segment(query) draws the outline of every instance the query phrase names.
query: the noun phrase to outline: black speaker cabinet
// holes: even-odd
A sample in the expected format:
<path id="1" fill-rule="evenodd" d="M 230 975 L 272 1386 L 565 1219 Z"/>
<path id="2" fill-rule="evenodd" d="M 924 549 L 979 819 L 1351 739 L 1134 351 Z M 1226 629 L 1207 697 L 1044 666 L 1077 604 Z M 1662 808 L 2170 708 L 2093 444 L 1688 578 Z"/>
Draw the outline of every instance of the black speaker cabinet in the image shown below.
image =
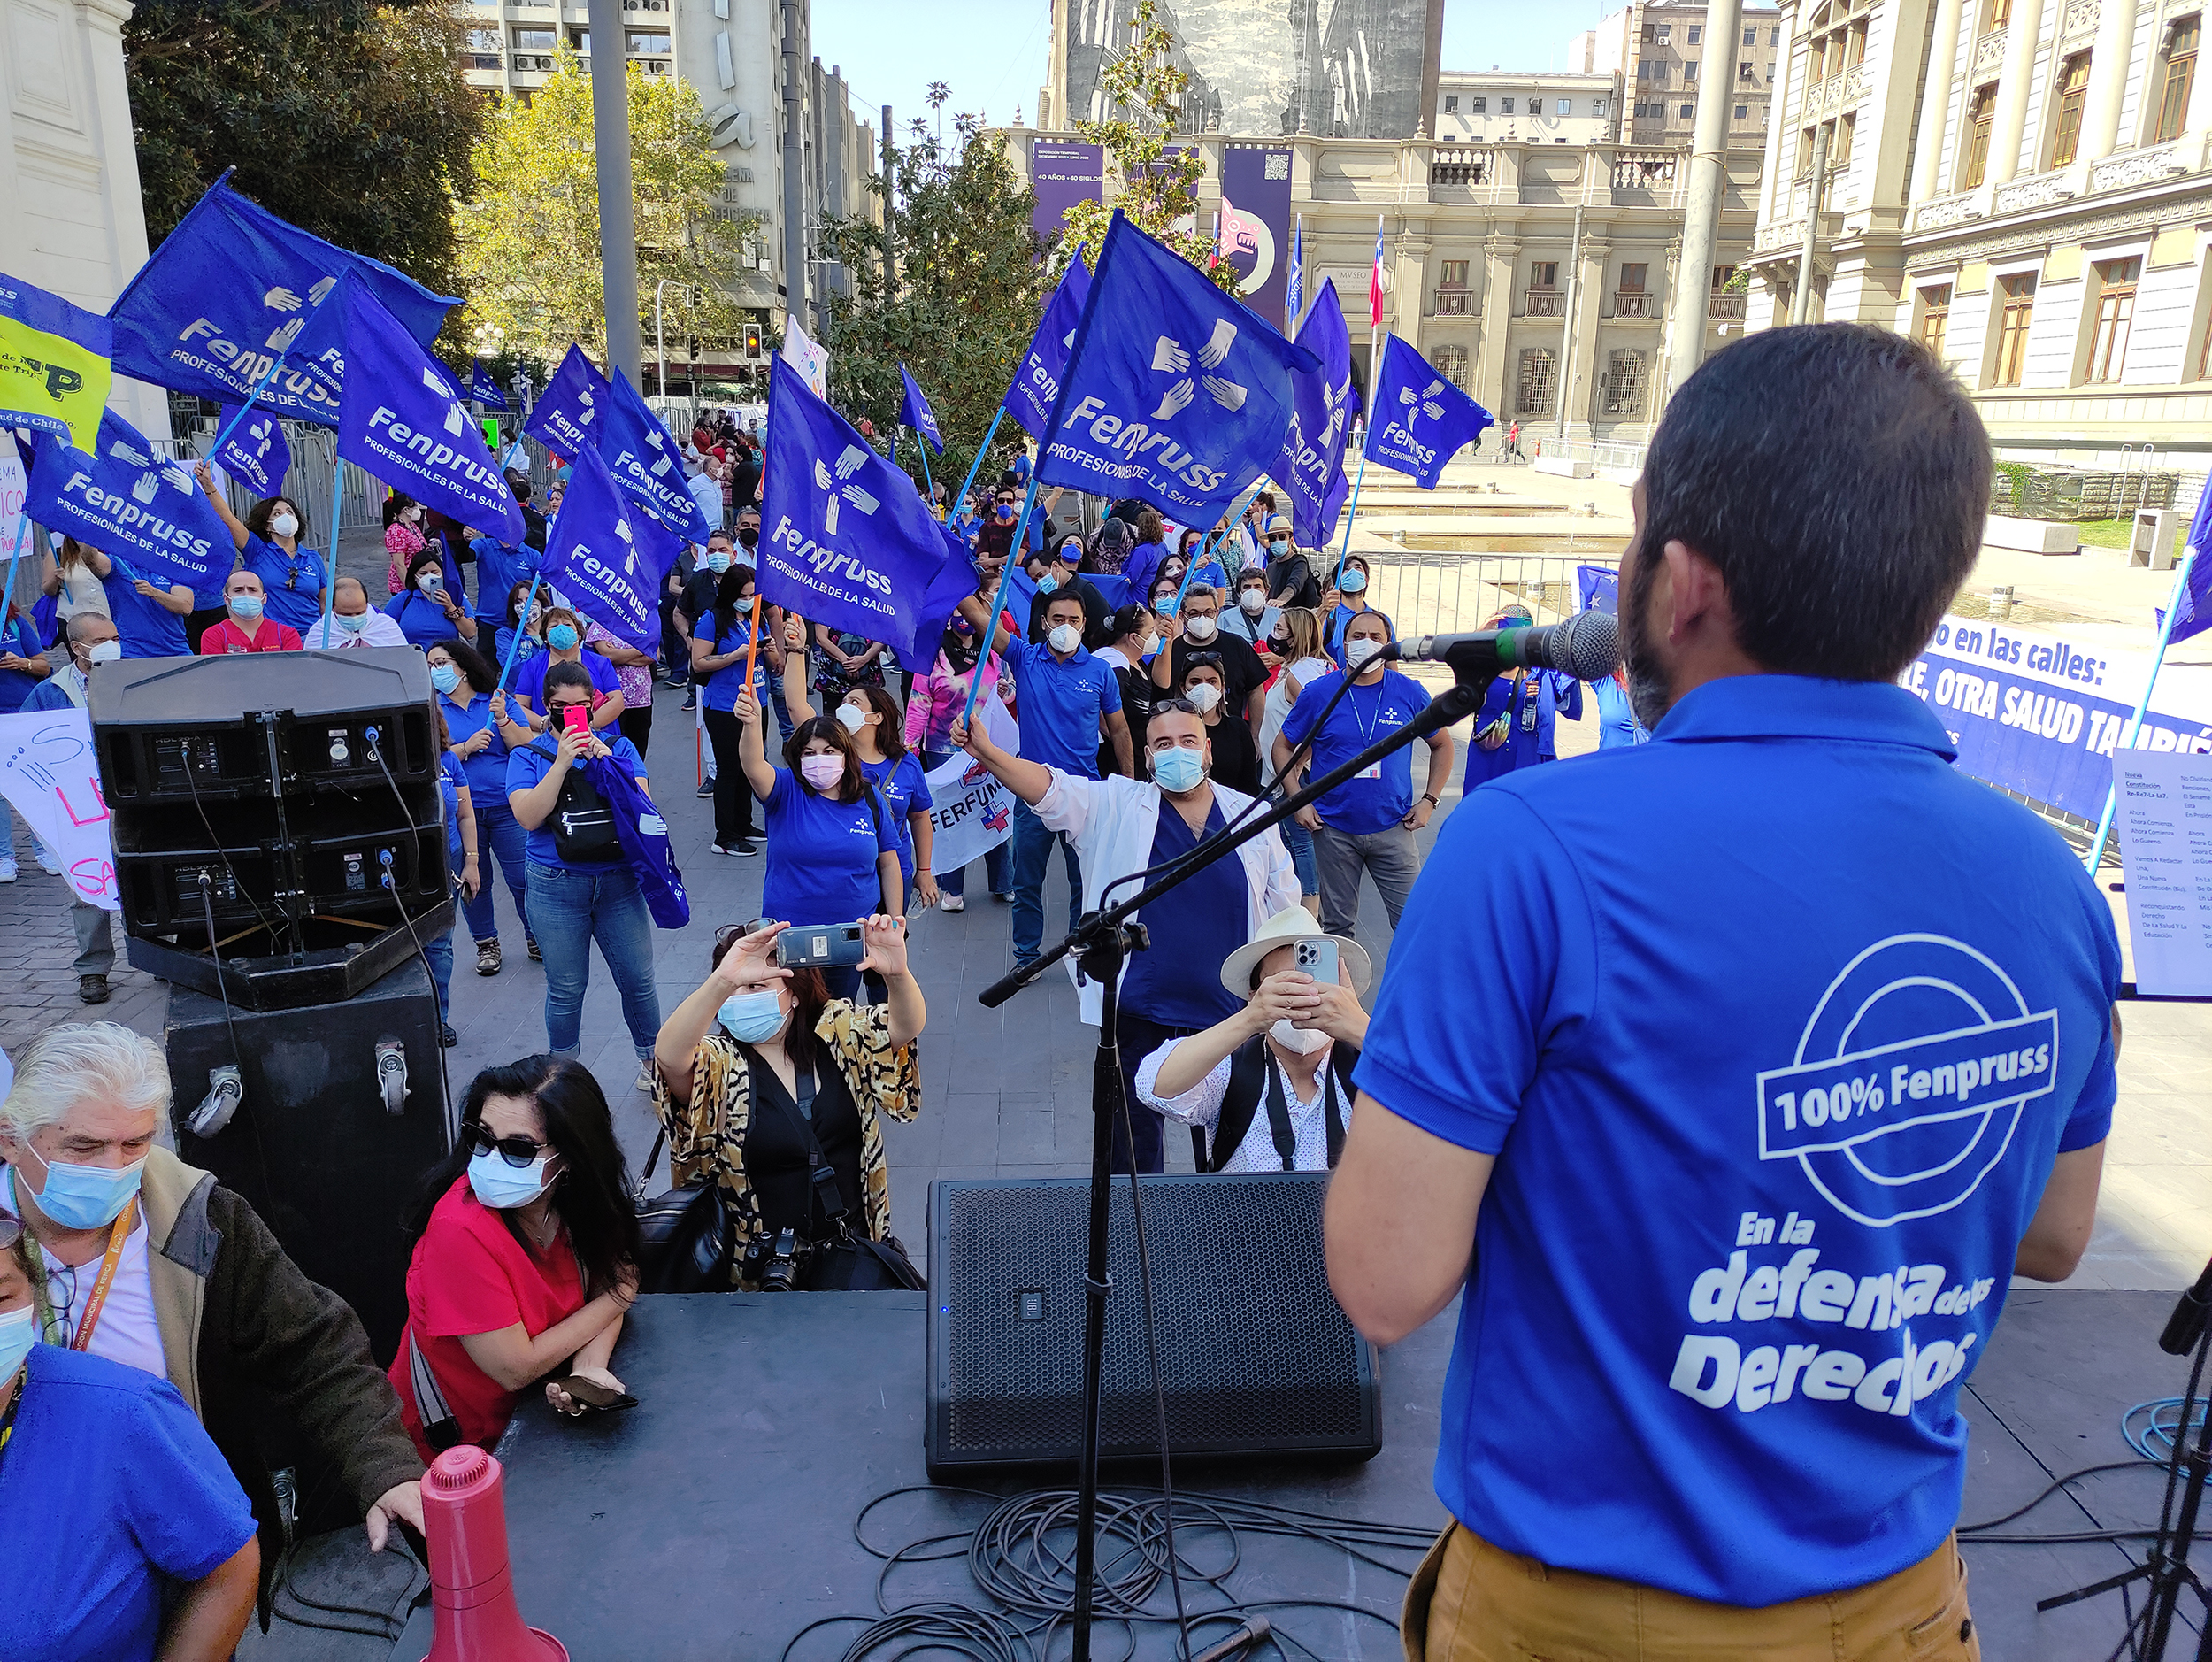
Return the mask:
<path id="1" fill-rule="evenodd" d="M 118 661 L 93 674 L 88 704 L 114 845 L 117 881 L 131 962 L 160 976 L 256 1009 L 313 1004 L 355 994 L 412 955 L 401 910 L 423 931 L 442 931 L 450 914 L 434 711 L 424 655 L 411 648 Z"/>
<path id="2" fill-rule="evenodd" d="M 1326 1286 L 1321 1226 L 1326 1173 L 1171 1175 L 1142 1181 L 1171 1450 L 1174 1457 L 1370 1458 L 1382 1446 L 1378 1366 L 1373 1347 L 1359 1336 Z M 933 1480 L 1075 1462 L 1080 1454 L 1085 1266 L 1089 1184 L 1087 1180 L 939 1181 L 931 1190 L 926 1462 Z M 1111 1275 L 1102 1395 L 1102 1456 L 1116 1461 L 1156 1456 L 1158 1439 L 1127 1182 L 1118 1179 L 1111 1192 Z"/>
<path id="3" fill-rule="evenodd" d="M 180 1157 L 245 1197 L 303 1273 L 344 1298 L 361 1317 L 380 1364 L 389 1364 L 405 1319 L 405 1276 L 411 1251 L 401 1230 L 401 1217 L 420 1179 L 451 1150 L 450 1120 L 441 1074 L 441 1045 L 434 991 L 420 962 L 409 963 L 346 1002 L 266 1013 L 237 1009 L 228 1020 L 219 1001 L 180 988 L 173 989 L 163 1037 L 173 1089 L 173 1121 Z M 241 1068 L 244 1100 L 227 1126 L 204 1139 L 189 1131 L 188 1119 L 210 1092 L 211 1070 L 234 1063 Z M 392 1057 L 403 1067 L 403 1078 L 392 1074 Z"/>

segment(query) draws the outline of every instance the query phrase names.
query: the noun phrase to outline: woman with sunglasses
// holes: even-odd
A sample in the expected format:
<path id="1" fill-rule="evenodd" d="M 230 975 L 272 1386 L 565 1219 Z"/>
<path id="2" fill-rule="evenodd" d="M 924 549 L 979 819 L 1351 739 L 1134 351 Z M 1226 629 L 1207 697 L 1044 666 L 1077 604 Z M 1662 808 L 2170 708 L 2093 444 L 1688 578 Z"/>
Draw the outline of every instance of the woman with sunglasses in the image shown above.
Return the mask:
<path id="1" fill-rule="evenodd" d="M 414 1243 L 407 1280 L 408 1324 L 388 1375 L 402 1401 L 403 1421 L 425 1460 L 461 1443 L 494 1446 L 526 1388 L 550 1374 L 547 1399 L 564 1414 L 614 1404 L 624 1387 L 609 1368 L 625 1315 L 636 1293 L 637 1222 L 606 1096 L 590 1072 L 572 1058 L 541 1054 L 479 1073 L 465 1095 L 456 1150 L 428 1174 L 404 1227 Z"/>
<path id="2" fill-rule="evenodd" d="M 736 1220 L 733 1279 L 748 1287 L 743 1266 L 752 1243 L 790 1227 L 800 1243 L 817 1243 L 834 1235 L 841 1217 L 855 1233 L 879 1241 L 889 1238 L 891 1207 L 879 1116 L 912 1121 L 920 1104 L 915 1045 L 926 1017 L 923 994 L 909 970 L 902 921 L 879 913 L 864 920 L 864 968 L 882 977 L 887 996 L 872 1007 L 833 996 L 818 969 L 786 970 L 773 964 L 775 938 L 788 926 L 782 921 L 718 932 L 710 976 L 664 1023 L 656 1045 L 655 1111 L 666 1132 L 675 1181 L 688 1184 L 709 1175 L 726 1191 Z M 835 1174 L 834 1198 L 812 1181 L 816 1154 Z"/>
<path id="3" fill-rule="evenodd" d="M 138 1368 L 35 1339 L 33 1250 L 17 1216 L 0 1210 L 0 1556 L 7 1597 L 0 1601 L 0 1656 L 27 1662 L 71 1658 L 216 1658 L 230 1657 L 254 1609 L 260 1559 L 255 1515 L 223 1456 L 172 1384 Z"/>

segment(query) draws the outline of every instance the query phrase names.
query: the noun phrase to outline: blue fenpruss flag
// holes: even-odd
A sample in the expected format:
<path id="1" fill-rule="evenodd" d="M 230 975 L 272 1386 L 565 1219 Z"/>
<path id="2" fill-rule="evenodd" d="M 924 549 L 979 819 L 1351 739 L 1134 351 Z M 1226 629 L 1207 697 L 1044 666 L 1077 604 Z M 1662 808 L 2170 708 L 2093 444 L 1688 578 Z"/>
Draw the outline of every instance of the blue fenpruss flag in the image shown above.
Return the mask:
<path id="1" fill-rule="evenodd" d="M 1304 302 L 1304 274 L 1302 262 L 1302 215 L 1299 215 L 1295 227 L 1287 274 L 1286 296 L 1286 330 L 1295 332 L 1299 330 Z"/>
<path id="2" fill-rule="evenodd" d="M 39 527 L 69 535 L 105 552 L 134 574 L 164 588 L 180 584 L 191 588 L 199 607 L 221 605 L 223 586 L 236 561 L 232 537 L 184 464 L 165 458 L 129 423 L 110 408 L 101 419 L 96 455 L 74 450 L 63 439 L 41 430 L 22 450 L 28 482 L 24 511 Z"/>
<path id="3" fill-rule="evenodd" d="M 943 622 L 960 594 L 974 591 L 977 575 L 958 543 L 929 513 L 910 476 L 884 458 L 827 404 L 814 396 L 801 373 L 780 357 L 772 361 L 762 536 L 757 550 L 759 590 L 765 603 L 788 608 L 806 618 L 888 645 L 904 659 L 926 649 L 933 658 Z"/>
<path id="4" fill-rule="evenodd" d="M 611 391 L 598 435 L 598 450 L 618 487 L 662 527 L 677 537 L 703 545 L 711 530 L 700 506 L 687 488 L 687 474 L 680 446 L 618 368 L 611 378 Z"/>
<path id="5" fill-rule="evenodd" d="M 1282 456 L 1271 473 L 1289 498 L 1294 540 L 1302 547 L 1322 547 L 1333 539 L 1350 484 L 1343 466 L 1351 417 L 1359 406 L 1352 387 L 1348 327 L 1332 279 L 1325 279 L 1298 336 L 1299 344 L 1316 353 L 1320 369 L 1294 375 L 1294 414 L 1286 433 Z"/>
<path id="6" fill-rule="evenodd" d="M 339 364 L 326 362 L 319 372 L 292 349 L 307 320 L 344 275 L 353 274 L 414 343 L 424 348 L 435 338 L 457 298 L 438 296 L 388 265 L 337 247 L 273 215 L 218 181 L 142 265 L 111 308 L 114 369 L 156 385 L 237 406 L 280 356 L 290 359 L 261 392 L 257 404 L 287 417 L 336 427 Z"/>
<path id="7" fill-rule="evenodd" d="M 422 349 L 357 279 L 349 276 L 342 280 L 296 342 L 296 352 L 324 360 L 334 350 L 346 365 L 338 411 L 339 454 L 384 483 L 510 546 L 523 542 L 526 527 L 520 509 L 460 396 L 449 370 Z"/>
<path id="8" fill-rule="evenodd" d="M 1118 212 L 1109 231 L 1038 458 L 1039 480 L 1117 498 L 1135 496 L 1183 524 L 1211 525 L 1250 483 L 1278 463 L 1294 406 L 1294 373 L 1317 371 L 1319 361 Z"/>
<path id="9" fill-rule="evenodd" d="M 488 409 L 503 412 L 510 411 L 511 406 L 507 397 L 496 382 L 482 367 L 480 363 L 472 359 L 469 382 L 470 398 Z"/>
<path id="10" fill-rule="evenodd" d="M 2212 627 L 2212 489 L 2207 489 L 2201 495 L 2183 542 L 2191 558 L 2185 584 L 2177 605 L 2168 643 L 2179 642 Z"/>
<path id="11" fill-rule="evenodd" d="M 937 420 L 926 398 L 902 361 L 900 369 L 903 388 L 903 393 L 900 419 L 901 424 L 912 429 L 927 441 L 934 450 L 941 455 L 943 443 Z"/>
<path id="12" fill-rule="evenodd" d="M 585 448 L 595 448 L 604 422 L 603 412 L 611 399 L 611 386 L 578 345 L 572 345 L 532 409 L 524 430 L 558 456 L 572 459 Z"/>
<path id="13" fill-rule="evenodd" d="M 570 604 L 635 649 L 651 653 L 659 645 L 660 627 L 657 596 L 678 547 L 672 541 L 643 535 L 645 517 L 617 485 L 598 453 L 588 448 L 580 451 L 559 510 L 549 531 L 541 574 Z"/>
<path id="14" fill-rule="evenodd" d="M 1006 413 L 1034 438 L 1045 433 L 1064 370 L 1093 281 L 1079 244 L 1046 309 L 1002 404 Z"/>
<path id="15" fill-rule="evenodd" d="M 230 426 L 235 407 L 227 405 L 219 411 L 218 433 L 229 432 L 229 437 L 208 459 L 260 498 L 278 495 L 291 464 L 291 455 L 280 418 L 268 409 L 257 410 L 234 429 Z"/>
<path id="16" fill-rule="evenodd" d="M 1366 458 L 1409 474 L 1424 489 L 1433 489 L 1447 462 L 1494 422 L 1490 413 L 1447 379 L 1404 340 L 1394 335 L 1386 337 L 1381 372 L 1377 383 L 1365 451 Z"/>

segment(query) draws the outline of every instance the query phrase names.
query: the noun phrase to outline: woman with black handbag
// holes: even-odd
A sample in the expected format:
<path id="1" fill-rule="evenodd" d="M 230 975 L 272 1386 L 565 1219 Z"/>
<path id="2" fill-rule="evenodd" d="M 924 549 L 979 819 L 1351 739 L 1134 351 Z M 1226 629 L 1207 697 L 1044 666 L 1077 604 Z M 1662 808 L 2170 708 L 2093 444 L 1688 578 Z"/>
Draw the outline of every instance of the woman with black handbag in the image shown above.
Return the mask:
<path id="1" fill-rule="evenodd" d="M 881 975 L 888 996 L 872 1008 L 830 996 L 818 970 L 786 970 L 774 964 L 774 942 L 787 924 L 774 921 L 747 935 L 733 926 L 718 934 L 710 975 L 663 1024 L 655 1047 L 655 1108 L 668 1139 L 672 1173 L 680 1185 L 708 1179 L 719 1187 L 734 1237 L 731 1280 L 742 1289 L 919 1288 L 924 1282 L 890 1233 L 891 1207 L 879 1116 L 913 1120 L 921 1098 L 914 1042 L 926 1021 L 923 994 L 910 972 L 902 920 L 879 913 L 864 920 L 863 967 Z"/>
<path id="2" fill-rule="evenodd" d="M 526 831 L 526 921 L 541 950 L 546 979 L 545 1019 L 549 1052 L 573 1058 L 580 1047 L 580 1009 L 588 980 L 590 947 L 595 940 L 614 979 L 641 1066 L 635 1089 L 651 1090 L 654 1035 L 659 1026 L 659 1000 L 653 977 L 652 916 L 611 812 L 579 764 L 586 758 L 610 758 L 647 791 L 647 766 L 629 741 L 617 735 L 610 743 L 587 728 L 570 729 L 570 711 L 588 721 L 593 687 L 590 673 L 576 663 L 556 663 L 547 672 L 542 687 L 553 730 L 514 748 L 508 760 L 508 802 L 513 816 Z"/>

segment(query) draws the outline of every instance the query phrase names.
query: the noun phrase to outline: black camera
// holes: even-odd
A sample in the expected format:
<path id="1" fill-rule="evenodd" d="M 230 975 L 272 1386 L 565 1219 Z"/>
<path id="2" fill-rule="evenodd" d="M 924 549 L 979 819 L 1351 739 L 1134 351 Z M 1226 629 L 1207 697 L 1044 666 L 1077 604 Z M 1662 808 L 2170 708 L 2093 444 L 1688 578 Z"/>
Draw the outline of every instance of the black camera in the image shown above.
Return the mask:
<path id="1" fill-rule="evenodd" d="M 772 1237 L 764 1235 L 755 1239 L 743 1259 L 743 1277 L 764 1292 L 787 1292 L 795 1289 L 798 1276 L 810 1253 L 810 1246 L 797 1240 L 795 1230 L 787 1227 Z"/>

